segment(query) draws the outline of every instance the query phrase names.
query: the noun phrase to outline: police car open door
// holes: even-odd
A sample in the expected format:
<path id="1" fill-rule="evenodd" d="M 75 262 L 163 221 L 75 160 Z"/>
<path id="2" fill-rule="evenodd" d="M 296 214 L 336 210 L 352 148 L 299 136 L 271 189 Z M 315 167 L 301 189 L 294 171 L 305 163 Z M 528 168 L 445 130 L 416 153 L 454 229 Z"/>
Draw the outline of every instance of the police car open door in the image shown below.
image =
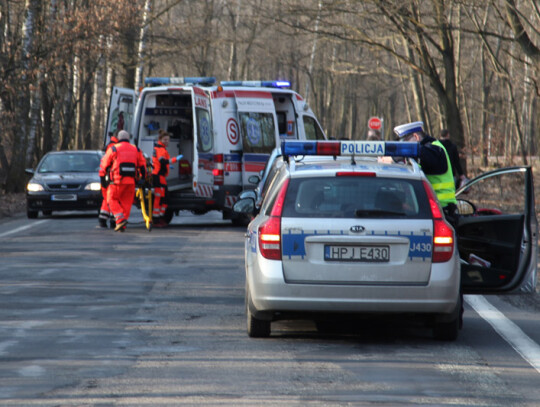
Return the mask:
<path id="1" fill-rule="evenodd" d="M 196 197 L 212 198 L 213 194 L 213 170 L 214 166 L 213 159 L 213 143 L 212 122 L 210 110 L 210 100 L 208 95 L 200 87 L 193 87 L 193 93 L 194 135 L 195 139 L 192 164 L 193 172 L 193 187 Z"/>
<path id="2" fill-rule="evenodd" d="M 537 278 L 538 226 L 535 209 L 533 175 L 530 167 L 510 167 L 486 173 L 472 180 L 456 192 L 460 217 L 457 227 L 457 241 L 461 262 L 462 285 L 464 293 L 498 293 L 515 291 L 534 292 Z"/>
<path id="3" fill-rule="evenodd" d="M 133 115 L 137 99 L 135 90 L 125 88 L 113 87 L 112 90 L 108 110 L 107 124 L 105 128 L 104 141 L 103 147 L 109 143 L 111 137 L 116 131 L 125 130 L 132 134 L 132 125 Z"/>
<path id="4" fill-rule="evenodd" d="M 235 95 L 237 106 L 240 131 L 242 139 L 243 150 L 242 165 L 242 181 L 243 185 L 253 187 L 253 184 L 248 183 L 248 178 L 252 175 L 259 175 L 260 170 L 263 170 L 272 150 L 279 145 L 280 141 L 277 126 L 277 119 L 272 93 L 264 91 L 248 91 L 236 90 Z"/>

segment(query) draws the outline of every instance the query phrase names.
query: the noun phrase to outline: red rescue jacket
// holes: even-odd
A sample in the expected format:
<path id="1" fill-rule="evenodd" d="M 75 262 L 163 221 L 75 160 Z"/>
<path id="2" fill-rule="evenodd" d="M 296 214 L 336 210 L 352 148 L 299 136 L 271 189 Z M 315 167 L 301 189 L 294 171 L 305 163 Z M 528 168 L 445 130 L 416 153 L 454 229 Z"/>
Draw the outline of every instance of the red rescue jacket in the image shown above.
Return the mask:
<path id="1" fill-rule="evenodd" d="M 100 174 L 103 169 L 111 168 L 111 181 L 115 184 L 135 184 L 136 180 L 146 176 L 146 161 L 141 151 L 135 146 L 130 144 L 128 140 L 122 140 L 114 145 L 107 151 L 100 167 Z"/>

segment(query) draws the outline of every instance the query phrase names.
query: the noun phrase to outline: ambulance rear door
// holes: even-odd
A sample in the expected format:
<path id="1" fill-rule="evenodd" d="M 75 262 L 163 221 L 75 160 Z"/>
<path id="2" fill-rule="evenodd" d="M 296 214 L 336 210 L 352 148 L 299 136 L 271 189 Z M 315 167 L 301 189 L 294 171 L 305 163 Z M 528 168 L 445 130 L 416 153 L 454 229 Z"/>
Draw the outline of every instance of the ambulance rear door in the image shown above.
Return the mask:
<path id="1" fill-rule="evenodd" d="M 137 101 L 137 96 L 135 91 L 131 89 L 117 87 L 113 87 L 111 93 L 108 110 L 107 120 L 103 142 L 103 148 L 110 142 L 110 138 L 114 133 L 115 131 L 124 130 L 128 131 L 132 136 L 132 124 L 135 106 Z"/>
<path id="2" fill-rule="evenodd" d="M 202 88 L 198 87 L 193 87 L 192 97 L 193 97 L 194 146 L 192 167 L 193 169 L 193 189 L 197 197 L 213 198 L 213 182 L 214 156 L 213 146 L 214 147 L 212 118 L 211 113 L 210 98 Z"/>
<path id="3" fill-rule="evenodd" d="M 279 145 L 280 141 L 277 126 L 277 117 L 274 103 L 271 92 L 259 90 L 236 90 L 235 95 L 238 113 L 238 123 L 242 140 L 243 149 L 242 164 L 242 182 L 243 186 L 253 188 L 253 184 L 248 183 L 248 178 L 252 175 L 258 175 L 260 171 L 264 169 L 266 163 L 273 149 Z"/>

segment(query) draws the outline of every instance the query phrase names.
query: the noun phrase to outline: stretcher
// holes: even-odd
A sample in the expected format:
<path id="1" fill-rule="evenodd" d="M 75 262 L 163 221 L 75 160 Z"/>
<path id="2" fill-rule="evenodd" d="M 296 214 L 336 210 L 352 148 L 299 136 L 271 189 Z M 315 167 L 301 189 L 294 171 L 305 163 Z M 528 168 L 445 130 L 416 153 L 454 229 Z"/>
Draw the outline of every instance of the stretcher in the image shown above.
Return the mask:
<path id="1" fill-rule="evenodd" d="M 147 229 L 150 231 L 152 230 L 152 210 L 153 196 L 151 184 L 145 181 L 144 184 L 138 186 L 136 190 L 136 198 L 139 199 L 141 212 Z"/>

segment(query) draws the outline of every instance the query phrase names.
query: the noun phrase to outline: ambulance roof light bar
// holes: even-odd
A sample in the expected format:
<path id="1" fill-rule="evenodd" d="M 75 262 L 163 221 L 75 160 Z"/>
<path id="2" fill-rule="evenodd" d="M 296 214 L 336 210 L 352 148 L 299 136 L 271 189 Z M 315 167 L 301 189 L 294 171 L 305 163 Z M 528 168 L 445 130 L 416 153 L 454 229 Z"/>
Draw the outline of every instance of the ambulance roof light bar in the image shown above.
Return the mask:
<path id="1" fill-rule="evenodd" d="M 146 77 L 144 82 L 146 86 L 172 85 L 197 85 L 210 86 L 216 83 L 216 77 Z"/>
<path id="2" fill-rule="evenodd" d="M 281 148 L 283 156 L 300 155 L 355 156 L 382 156 L 401 157 L 418 158 L 420 150 L 420 144 L 415 142 L 367 141 L 282 141 Z"/>
<path id="3" fill-rule="evenodd" d="M 290 88 L 291 84 L 290 81 L 277 80 L 275 81 L 222 81 L 221 84 L 223 86 L 229 86 L 250 87 L 259 87 L 282 88 Z"/>

